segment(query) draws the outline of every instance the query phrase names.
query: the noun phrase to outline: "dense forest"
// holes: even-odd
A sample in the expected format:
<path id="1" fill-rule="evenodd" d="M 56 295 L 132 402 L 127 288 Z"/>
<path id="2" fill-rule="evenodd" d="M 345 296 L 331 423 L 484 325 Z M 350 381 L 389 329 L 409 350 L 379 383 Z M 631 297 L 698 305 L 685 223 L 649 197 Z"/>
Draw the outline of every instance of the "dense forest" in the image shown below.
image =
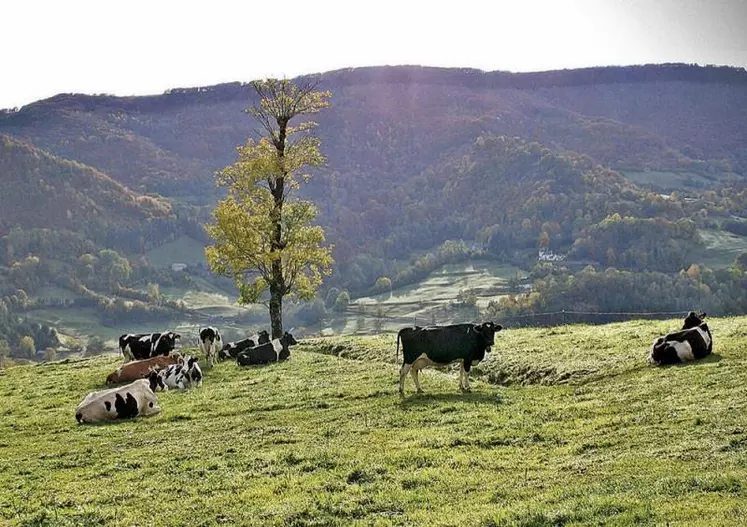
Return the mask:
<path id="1" fill-rule="evenodd" d="M 460 69 L 409 67 L 354 68 L 311 76 L 320 88 L 333 91 L 332 107 L 318 115 L 318 133 L 327 162 L 300 191 L 318 205 L 320 221 L 334 250 L 335 266 L 314 308 L 297 306 L 299 316 L 311 319 L 336 304 L 329 292 L 360 295 L 416 282 L 443 264 L 478 257 L 512 264 L 531 272 L 532 292 L 492 304 L 491 310 L 504 315 L 552 310 L 562 305 L 603 309 L 648 309 L 695 304 L 716 312 L 745 312 L 744 267 L 738 258 L 711 269 L 704 263 L 706 231 L 747 235 L 747 71 L 737 68 L 669 64 L 517 74 Z M 245 82 L 217 86 L 173 89 L 159 96 L 129 97 L 63 94 L 0 115 L 0 240 L 0 289 L 9 315 L 0 318 L 0 338 L 20 347 L 19 315 L 41 302 L 57 302 L 37 294 L 49 285 L 71 291 L 78 305 L 97 306 L 103 323 L 177 317 L 189 308 L 162 300 L 155 288 L 179 282 L 189 288 L 190 276 L 219 281 L 202 268 L 191 266 L 184 274 L 150 263 L 144 253 L 184 236 L 208 244 L 203 227 L 220 195 L 213 181 L 214 172 L 235 160 L 235 148 L 251 136 L 254 124 L 243 110 L 254 101 Z M 564 255 L 564 262 L 537 265 L 540 248 Z"/>

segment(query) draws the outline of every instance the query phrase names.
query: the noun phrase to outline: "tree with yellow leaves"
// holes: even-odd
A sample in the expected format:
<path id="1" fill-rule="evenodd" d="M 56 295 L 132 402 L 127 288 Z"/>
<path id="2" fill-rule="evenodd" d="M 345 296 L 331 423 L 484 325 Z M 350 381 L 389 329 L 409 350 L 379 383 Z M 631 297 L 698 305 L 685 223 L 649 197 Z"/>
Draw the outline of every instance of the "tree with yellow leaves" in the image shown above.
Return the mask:
<path id="1" fill-rule="evenodd" d="M 296 117 L 317 112 L 329 106 L 330 91 L 316 91 L 314 82 L 297 85 L 288 80 L 268 79 L 251 83 L 260 100 L 246 110 L 260 125 L 257 140 L 249 139 L 246 144 L 238 148 L 238 160 L 216 174 L 216 183 L 227 188 L 227 197 L 219 202 L 214 213 L 214 222 L 205 227 L 215 243 L 204 250 L 211 271 L 233 278 L 240 292 L 239 302 L 245 304 L 268 300 L 272 339 L 283 335 L 282 306 L 285 295 L 294 295 L 301 299 L 311 299 L 322 282 L 322 276 L 330 274 L 331 248 L 326 246 L 323 229 L 313 224 L 318 211 L 312 202 L 292 197 L 302 181 L 307 183 L 311 177 L 305 170 L 323 165 L 325 159 L 319 149 L 320 141 L 310 133 L 316 124 L 308 121 L 291 127 L 290 121 Z"/>

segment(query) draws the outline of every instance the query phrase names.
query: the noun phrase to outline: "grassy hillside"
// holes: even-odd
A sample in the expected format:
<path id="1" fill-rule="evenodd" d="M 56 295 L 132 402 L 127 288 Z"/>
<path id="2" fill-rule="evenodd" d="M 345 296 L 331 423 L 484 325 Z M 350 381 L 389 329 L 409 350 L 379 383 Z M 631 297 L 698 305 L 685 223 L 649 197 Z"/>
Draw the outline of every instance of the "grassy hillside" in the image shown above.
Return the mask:
<path id="1" fill-rule="evenodd" d="M 705 265 L 712 268 L 721 268 L 726 267 L 732 264 L 737 256 L 747 250 L 747 237 L 741 236 L 725 231 L 721 231 L 706 229 L 699 232 L 704 241 L 705 245 L 700 261 Z"/>
<path id="2" fill-rule="evenodd" d="M 673 321 L 503 331 L 481 375 L 504 383 L 473 382 L 473 394 L 458 394 L 454 374 L 430 370 L 423 377 L 424 395 L 414 395 L 410 379 L 406 399 L 397 397 L 393 336 L 304 342 L 286 363 L 240 370 L 232 363 L 222 363 L 207 373 L 202 388 L 159 395 L 163 413 L 151 419 L 97 426 L 77 426 L 73 408 L 88 391 L 100 388 L 105 375 L 120 361 L 103 357 L 76 362 L 10 368 L 0 379 L 0 522 L 10 525 L 475 525 L 555 525 L 640 524 L 742 525 L 747 515 L 746 399 L 741 395 L 747 378 L 745 317 L 712 320 L 715 356 L 681 367 L 651 368 L 643 362 L 652 337 L 679 324 Z M 357 360 L 323 354 L 340 352 Z"/>
<path id="3" fill-rule="evenodd" d="M 207 265 L 204 253 L 205 244 L 186 235 L 182 235 L 174 241 L 161 245 L 145 253 L 145 257 L 149 264 L 155 267 L 161 267 L 170 268 L 173 263 L 184 263 L 188 265 Z"/>

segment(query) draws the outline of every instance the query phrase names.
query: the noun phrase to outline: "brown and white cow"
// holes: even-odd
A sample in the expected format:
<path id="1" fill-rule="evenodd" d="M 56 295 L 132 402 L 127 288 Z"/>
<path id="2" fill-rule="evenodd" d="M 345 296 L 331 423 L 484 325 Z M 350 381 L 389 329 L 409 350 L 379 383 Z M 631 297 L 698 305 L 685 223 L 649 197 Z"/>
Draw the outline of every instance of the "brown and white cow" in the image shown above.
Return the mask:
<path id="1" fill-rule="evenodd" d="M 158 356 L 148 359 L 134 361 L 124 364 L 106 378 L 106 384 L 116 384 L 133 381 L 139 379 L 148 378 L 150 371 L 159 371 L 171 365 L 180 364 L 184 363 L 182 355 L 178 353 L 166 356 Z"/>
<path id="2" fill-rule="evenodd" d="M 116 388 L 89 393 L 76 408 L 75 417 L 79 424 L 92 423 L 120 419 L 131 419 L 139 416 L 146 417 L 157 415 L 161 411 L 152 383 L 157 381 L 151 377 L 157 377 L 158 373 L 152 372 L 148 379 L 139 379 L 129 384 Z"/>

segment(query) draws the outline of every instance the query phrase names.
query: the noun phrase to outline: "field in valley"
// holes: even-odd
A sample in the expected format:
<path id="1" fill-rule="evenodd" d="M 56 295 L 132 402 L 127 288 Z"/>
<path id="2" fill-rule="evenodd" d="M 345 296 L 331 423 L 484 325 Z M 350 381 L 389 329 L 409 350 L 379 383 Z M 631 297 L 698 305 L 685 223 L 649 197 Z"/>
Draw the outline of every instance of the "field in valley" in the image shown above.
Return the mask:
<path id="1" fill-rule="evenodd" d="M 308 339 L 295 348 L 290 362 L 240 370 L 234 363 L 222 363 L 207 372 L 202 388 L 158 394 L 163 413 L 153 418 L 95 426 L 76 425 L 73 409 L 87 392 L 101 388 L 104 377 L 121 362 L 115 357 L 99 357 L 64 363 L 13 367 L 0 374 L 0 523 L 10 525 L 297 525 L 400 525 L 519 526 L 620 524 L 743 525 L 747 520 L 747 400 L 743 394 L 747 379 L 747 317 L 711 319 L 715 354 L 700 362 L 658 369 L 645 365 L 647 349 L 655 336 L 678 327 L 679 321 L 635 321 L 599 326 L 567 326 L 548 329 L 508 329 L 498 334 L 492 355 L 475 371 L 472 394 L 459 394 L 454 371 L 425 370 L 422 381 L 426 394 L 417 396 L 408 377 L 406 398 L 398 398 L 394 335 Z"/>
<path id="2" fill-rule="evenodd" d="M 705 245 L 705 249 L 700 256 L 699 261 L 704 265 L 710 268 L 714 269 L 726 267 L 733 264 L 737 256 L 743 252 L 747 252 L 747 237 L 737 235 L 726 231 L 722 231 L 706 229 L 701 229 L 700 233 Z"/>

